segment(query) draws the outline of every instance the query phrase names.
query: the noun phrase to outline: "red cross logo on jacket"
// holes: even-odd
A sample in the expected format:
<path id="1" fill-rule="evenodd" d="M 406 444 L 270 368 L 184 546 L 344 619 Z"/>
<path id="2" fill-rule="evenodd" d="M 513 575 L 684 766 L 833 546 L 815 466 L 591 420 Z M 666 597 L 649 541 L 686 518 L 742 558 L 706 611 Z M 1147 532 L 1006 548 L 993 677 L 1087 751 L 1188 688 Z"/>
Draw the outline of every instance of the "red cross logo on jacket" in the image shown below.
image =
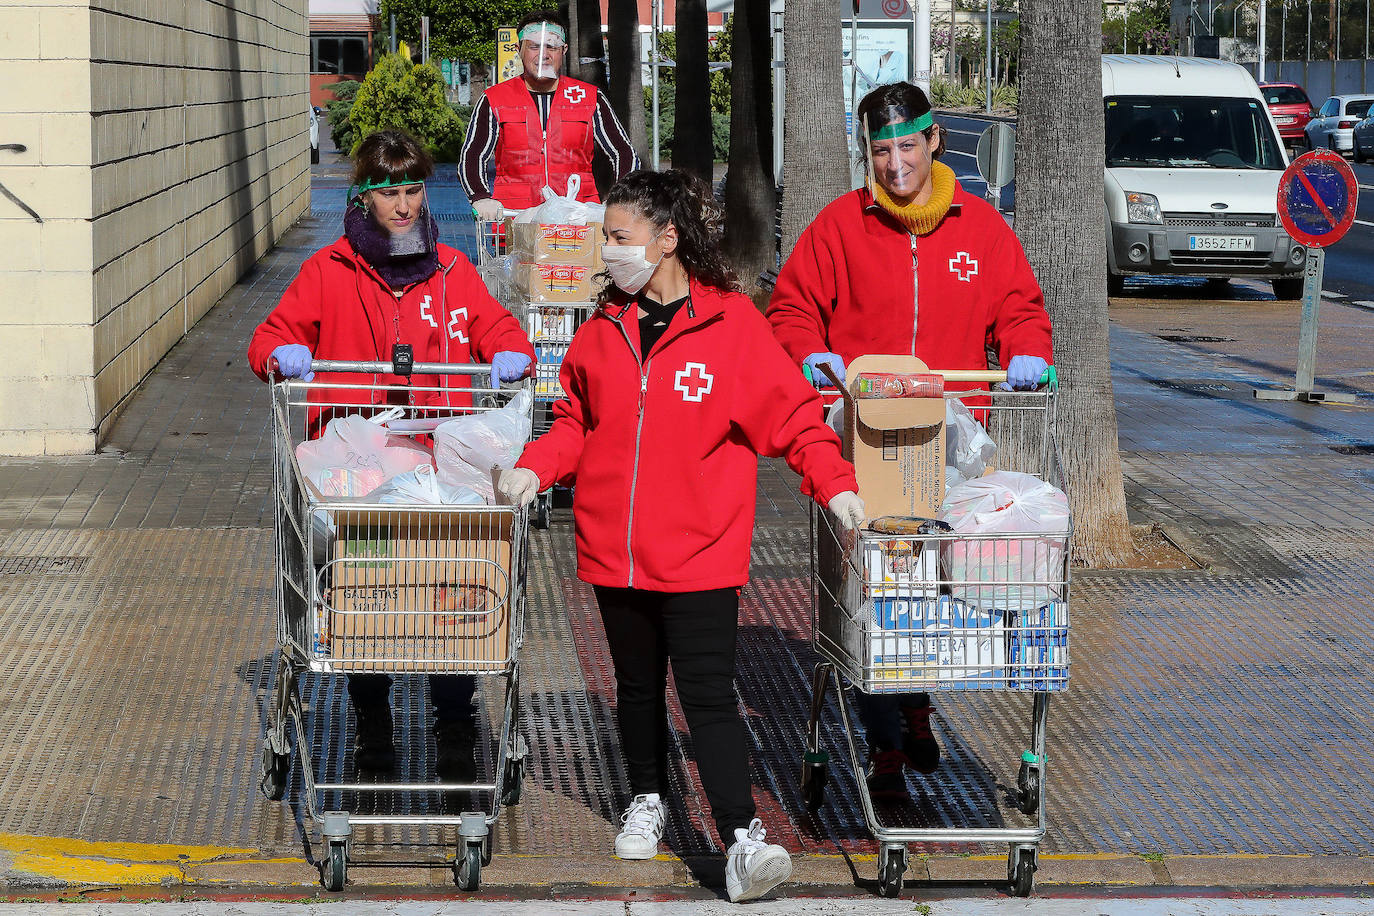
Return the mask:
<path id="1" fill-rule="evenodd" d="M 971 282 L 971 277 L 978 274 L 978 262 L 970 257 L 969 253 L 965 251 L 959 251 L 956 258 L 950 258 L 949 265 L 950 271 L 957 274 L 960 281 L 965 282 Z"/>
<path id="2" fill-rule="evenodd" d="M 675 390 L 682 391 L 683 401 L 701 402 L 704 396 L 712 390 L 714 376 L 706 372 L 706 367 L 703 363 L 688 362 L 683 369 L 675 373 Z"/>
<path id="3" fill-rule="evenodd" d="M 564 95 L 567 100 L 574 104 L 580 103 L 586 95 L 585 89 L 580 86 L 570 85 L 564 89 Z"/>

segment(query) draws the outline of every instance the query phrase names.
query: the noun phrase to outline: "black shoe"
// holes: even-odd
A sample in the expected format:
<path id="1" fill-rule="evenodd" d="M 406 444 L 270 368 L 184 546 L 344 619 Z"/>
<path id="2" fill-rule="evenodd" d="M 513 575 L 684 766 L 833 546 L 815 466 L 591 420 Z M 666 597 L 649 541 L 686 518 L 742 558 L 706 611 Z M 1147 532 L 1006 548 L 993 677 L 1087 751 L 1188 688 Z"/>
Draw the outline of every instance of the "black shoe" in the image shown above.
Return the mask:
<path id="1" fill-rule="evenodd" d="M 902 725 L 902 748 L 912 769 L 922 774 L 931 774 L 940 767 L 940 747 L 931 730 L 930 718 L 933 708 L 928 694 L 920 694 L 911 705 L 902 704 L 900 708 Z"/>
<path id="2" fill-rule="evenodd" d="M 393 725 L 391 709 L 388 703 L 353 704 L 357 722 L 354 749 L 354 762 L 357 769 L 371 771 L 389 771 L 395 767 L 395 751 L 393 741 Z"/>
<path id="3" fill-rule="evenodd" d="M 866 777 L 866 783 L 870 796 L 876 801 L 899 801 L 909 798 L 904 771 L 904 767 L 908 761 L 905 753 L 901 750 L 878 750 L 870 746 L 869 753 L 869 765 Z"/>
<path id="4" fill-rule="evenodd" d="M 473 783 L 476 778 L 476 764 L 475 757 L 477 730 L 475 722 L 468 720 L 438 720 L 433 727 L 437 750 L 436 771 L 439 781 L 453 783 Z"/>

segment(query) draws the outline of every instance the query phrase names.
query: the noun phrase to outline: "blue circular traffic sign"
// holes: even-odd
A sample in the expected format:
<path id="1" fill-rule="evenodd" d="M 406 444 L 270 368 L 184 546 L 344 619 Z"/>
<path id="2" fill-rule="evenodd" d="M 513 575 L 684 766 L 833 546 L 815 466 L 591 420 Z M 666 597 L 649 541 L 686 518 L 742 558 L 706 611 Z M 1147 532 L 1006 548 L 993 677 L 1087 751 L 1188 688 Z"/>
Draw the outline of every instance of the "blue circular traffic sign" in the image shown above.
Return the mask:
<path id="1" fill-rule="evenodd" d="M 1283 226 L 1293 239 L 1309 247 L 1325 247 L 1333 244 L 1345 235 L 1355 219 L 1358 196 L 1358 184 L 1353 171 L 1342 156 L 1329 150 L 1314 150 L 1299 157 L 1288 166 L 1279 182 L 1277 208 Z"/>

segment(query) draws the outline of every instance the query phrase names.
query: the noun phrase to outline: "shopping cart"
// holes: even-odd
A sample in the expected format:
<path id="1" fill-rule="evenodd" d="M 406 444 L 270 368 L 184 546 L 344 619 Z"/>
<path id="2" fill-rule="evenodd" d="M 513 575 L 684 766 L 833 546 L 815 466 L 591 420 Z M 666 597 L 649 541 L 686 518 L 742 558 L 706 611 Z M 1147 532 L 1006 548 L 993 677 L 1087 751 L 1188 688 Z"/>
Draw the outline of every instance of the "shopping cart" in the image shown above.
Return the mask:
<path id="1" fill-rule="evenodd" d="M 519 729 L 519 652 L 523 638 L 527 515 L 523 506 L 392 505 L 356 498 L 324 496 L 302 473 L 295 450 L 325 415 L 374 414 L 391 406 L 372 403 L 374 394 L 393 389 L 371 383 L 377 375 L 394 373 L 393 363 L 315 361 L 315 372 L 360 373 L 358 382 L 277 381 L 272 386 L 279 665 L 267 713 L 260 788 L 269 799 L 281 800 L 288 781 L 292 732 L 300 764 L 306 815 L 318 826 L 326 850 L 320 861 L 322 885 L 334 892 L 345 887 L 354 824 L 456 826 L 461 841 L 452 865 L 455 881 L 464 890 L 477 890 L 481 867 L 490 862 L 492 831 L 503 805 L 518 805 L 528 749 Z M 313 762 L 299 683 L 306 671 L 329 676 L 363 673 L 465 674 L 506 680 L 493 779 L 480 783 L 330 781 L 326 755 Z M 407 408 L 387 425 L 420 436 L 446 418 L 499 407 L 514 391 L 473 386 L 467 389 L 411 387 L 415 394 L 445 389 L 457 406 Z M 398 814 L 341 811 L 349 794 L 371 798 L 381 791 L 405 800 Z M 414 375 L 467 375 L 486 384 L 490 365 L 415 363 Z M 460 791 L 473 800 L 489 795 L 490 808 L 450 814 L 424 801 Z M 311 708 L 312 715 L 335 715 L 343 726 L 342 710 Z"/>
<path id="2" fill-rule="evenodd" d="M 535 302 L 512 294 L 497 297 L 521 322 L 528 334 L 536 354 L 533 396 L 533 436 L 537 437 L 548 431 L 552 423 L 552 404 L 565 396 L 560 379 L 560 368 L 575 332 L 597 307 L 594 301 L 562 303 Z M 475 229 L 479 270 L 507 253 L 507 236 L 503 221 L 478 221 Z M 551 488 L 538 495 L 531 511 L 531 525 L 544 530 L 549 525 L 554 495 Z"/>
<path id="3" fill-rule="evenodd" d="M 811 507 L 814 647 L 822 659 L 813 671 L 811 711 L 801 775 L 802 797 L 813 814 L 823 805 L 829 758 L 820 734 L 828 687 L 833 685 L 842 728 L 868 828 L 880 845 L 878 885 L 883 896 L 899 896 L 908 862 L 907 844 L 930 842 L 1008 843 L 1008 877 L 1014 894 L 1027 897 L 1032 889 L 1039 845 L 1045 833 L 1046 724 L 1050 693 L 1067 689 L 1069 674 L 1068 634 L 1070 523 L 1061 534 L 958 534 L 936 521 L 908 519 L 873 519 L 858 533 L 845 532 L 827 511 Z M 1032 695 L 1029 748 L 1020 755 L 1016 805 L 1035 825 L 1022 827 L 892 826 L 881 818 L 868 789 L 844 684 L 868 694 L 888 694 L 985 690 L 1026 692 Z M 996 467 L 1031 474 L 1063 490 L 1065 483 L 1055 445 L 1056 382 L 1036 392 L 945 392 L 945 398 L 963 398 L 997 444 Z M 960 373 L 964 379 L 1002 380 L 1004 373 Z"/>

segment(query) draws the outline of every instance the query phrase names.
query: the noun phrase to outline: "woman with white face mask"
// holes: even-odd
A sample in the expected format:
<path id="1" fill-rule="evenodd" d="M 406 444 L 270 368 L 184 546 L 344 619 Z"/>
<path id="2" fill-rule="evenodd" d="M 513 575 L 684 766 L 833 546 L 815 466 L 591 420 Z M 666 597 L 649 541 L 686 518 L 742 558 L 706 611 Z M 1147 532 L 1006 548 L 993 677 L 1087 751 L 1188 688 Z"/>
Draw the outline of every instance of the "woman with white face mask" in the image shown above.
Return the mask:
<path id="1" fill-rule="evenodd" d="M 820 366 L 827 365 L 843 382 L 847 365 L 862 354 L 912 354 L 937 369 L 987 369 L 986 347 L 993 346 L 1008 376 L 1006 388 L 1035 389 L 1052 359 L 1051 330 L 1041 291 L 1018 241 L 999 212 L 961 188 L 952 170 L 939 160 L 944 150 L 943 129 L 933 121 L 930 102 L 921 88 L 902 82 L 876 88 L 859 102 L 856 120 L 865 144 L 867 184 L 827 205 L 802 235 L 780 274 L 766 313 L 778 341 L 819 386 L 830 386 Z M 927 775 L 939 768 L 940 748 L 929 723 L 933 707 L 929 695 L 856 694 L 855 699 L 869 739 L 868 787 L 874 798 L 899 799 L 907 797 L 906 768 Z"/>
<path id="2" fill-rule="evenodd" d="M 622 859 L 654 857 L 664 830 L 667 756 L 665 677 L 670 663 L 693 741 L 701 781 L 727 854 L 726 887 L 732 901 L 760 897 L 788 877 L 792 865 L 783 847 L 767 843 L 752 800 L 747 739 L 733 688 L 739 589 L 747 582 L 759 455 L 782 456 L 802 477 L 801 489 L 853 528 L 863 520 L 852 466 L 841 457 L 838 437 L 821 421 L 820 398 L 796 371 L 718 250 L 719 211 L 704 183 L 682 171 L 639 171 L 613 186 L 606 199 L 603 258 L 611 281 L 592 316 L 576 333 L 559 372 L 567 399 L 554 404 L 555 423 L 500 480 L 500 489 L 519 505 L 556 481 L 576 483 L 574 508 L 579 577 L 595 589 L 616 673 L 619 726 L 632 797 L 614 851 Z"/>

